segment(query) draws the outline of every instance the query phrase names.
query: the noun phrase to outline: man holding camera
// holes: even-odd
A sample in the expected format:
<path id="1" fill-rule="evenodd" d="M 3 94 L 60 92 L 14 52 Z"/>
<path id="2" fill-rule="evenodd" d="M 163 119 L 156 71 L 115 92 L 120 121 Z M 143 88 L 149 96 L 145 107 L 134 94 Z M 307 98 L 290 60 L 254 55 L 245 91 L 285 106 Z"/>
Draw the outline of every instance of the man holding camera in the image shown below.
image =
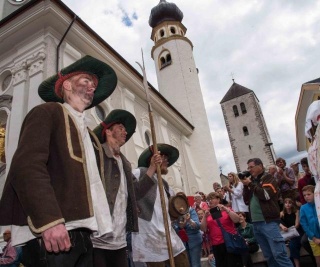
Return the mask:
<path id="1" fill-rule="evenodd" d="M 288 267 L 293 266 L 287 254 L 284 240 L 281 235 L 279 230 L 280 212 L 278 202 L 279 189 L 276 179 L 271 175 L 265 172 L 261 159 L 258 158 L 248 159 L 248 170 L 252 176 L 242 180 L 244 187 L 244 191 L 243 195 L 245 203 L 250 206 L 249 208 L 255 236 L 267 261 L 269 267 Z"/>

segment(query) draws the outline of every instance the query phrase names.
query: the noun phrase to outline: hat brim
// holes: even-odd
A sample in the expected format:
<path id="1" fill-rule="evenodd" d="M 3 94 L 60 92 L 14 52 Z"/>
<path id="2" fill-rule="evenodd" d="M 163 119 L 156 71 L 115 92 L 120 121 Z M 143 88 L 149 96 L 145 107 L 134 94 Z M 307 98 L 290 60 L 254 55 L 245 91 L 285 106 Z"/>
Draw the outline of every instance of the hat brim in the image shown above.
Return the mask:
<path id="1" fill-rule="evenodd" d="M 160 144 L 157 144 L 158 151 L 160 151 L 160 153 L 166 155 L 168 158 L 168 167 L 172 165 L 176 162 L 179 157 L 179 153 L 178 149 L 170 145 L 166 144 L 158 143 Z M 138 160 L 138 167 L 149 167 L 150 163 L 150 158 L 152 157 L 153 153 L 153 146 L 150 146 L 142 152 Z"/>
<path id="2" fill-rule="evenodd" d="M 135 131 L 136 127 L 136 120 L 134 116 L 129 112 L 125 110 L 117 109 L 115 109 L 110 112 L 103 122 L 108 125 L 108 124 L 115 123 L 119 123 L 123 124 L 125 128 L 127 133 L 126 138 L 126 142 L 131 138 Z M 96 135 L 101 143 L 102 143 L 106 142 L 105 137 L 103 133 L 104 128 L 102 124 L 99 124 L 93 131 Z"/>
<path id="3" fill-rule="evenodd" d="M 85 109 L 89 109 L 97 105 L 110 96 L 115 89 L 117 84 L 117 77 L 115 71 L 107 64 L 97 59 L 87 55 L 70 65 L 60 71 L 62 76 L 69 74 L 73 72 L 83 71 L 83 72 L 95 75 L 98 79 L 98 83 L 94 95 L 93 100 L 90 106 Z M 39 85 L 38 92 L 39 96 L 46 102 L 57 102 L 62 103 L 65 101 L 55 93 L 55 85 L 59 78 L 58 73 L 48 78 Z"/>

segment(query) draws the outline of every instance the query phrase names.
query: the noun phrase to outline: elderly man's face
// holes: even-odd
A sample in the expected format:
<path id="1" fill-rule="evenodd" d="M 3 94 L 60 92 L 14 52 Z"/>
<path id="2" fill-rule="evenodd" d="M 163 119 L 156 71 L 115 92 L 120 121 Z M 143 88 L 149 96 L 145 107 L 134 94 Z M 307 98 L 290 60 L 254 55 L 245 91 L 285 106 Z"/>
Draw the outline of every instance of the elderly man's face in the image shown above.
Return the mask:
<path id="1" fill-rule="evenodd" d="M 276 166 L 270 166 L 268 172 L 270 173 L 268 174 L 274 175 L 277 171 Z"/>
<path id="2" fill-rule="evenodd" d="M 88 74 L 81 74 L 71 77 L 70 79 L 72 90 L 72 94 L 69 96 L 72 98 L 80 98 L 80 99 L 86 106 L 87 107 L 91 105 L 94 96 L 94 92 L 96 88 L 97 85 L 93 82 L 92 76 Z"/>

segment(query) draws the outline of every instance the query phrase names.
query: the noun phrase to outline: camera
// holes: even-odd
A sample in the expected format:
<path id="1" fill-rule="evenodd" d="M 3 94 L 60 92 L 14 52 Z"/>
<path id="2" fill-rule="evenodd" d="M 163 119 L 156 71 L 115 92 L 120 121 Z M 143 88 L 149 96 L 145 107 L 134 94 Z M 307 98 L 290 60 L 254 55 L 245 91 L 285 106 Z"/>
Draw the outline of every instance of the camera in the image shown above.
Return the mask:
<path id="1" fill-rule="evenodd" d="M 238 173 L 239 180 L 240 179 L 242 180 L 252 175 L 250 173 L 249 171 L 245 171 Z"/>
<path id="2" fill-rule="evenodd" d="M 221 211 L 219 207 L 216 207 L 212 208 L 209 210 L 211 215 L 214 220 L 215 220 L 222 217 L 222 215 Z"/>

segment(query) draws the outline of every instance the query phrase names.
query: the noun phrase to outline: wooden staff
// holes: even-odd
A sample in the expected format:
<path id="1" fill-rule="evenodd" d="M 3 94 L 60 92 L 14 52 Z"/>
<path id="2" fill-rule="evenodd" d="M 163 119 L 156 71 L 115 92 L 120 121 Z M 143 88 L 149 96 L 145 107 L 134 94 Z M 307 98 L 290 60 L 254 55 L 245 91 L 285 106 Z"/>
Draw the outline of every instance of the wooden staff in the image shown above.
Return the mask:
<path id="1" fill-rule="evenodd" d="M 158 186 L 160 195 L 161 205 L 165 230 L 166 239 L 169 257 L 171 267 L 175 267 L 171 240 L 170 235 L 170 230 L 168 220 L 166 203 L 165 202 L 164 190 L 162 178 L 161 173 L 161 169 L 159 164 L 157 164 L 157 174 Z M 157 154 L 158 152 L 156 136 L 154 124 L 152 108 L 149 94 L 146 75 L 144 62 L 143 53 L 142 49 L 141 48 L 143 66 L 137 62 L 143 73 L 143 83 L 146 94 L 146 97 L 148 105 L 149 118 L 151 130 L 152 140 L 153 142 L 154 154 Z"/>

